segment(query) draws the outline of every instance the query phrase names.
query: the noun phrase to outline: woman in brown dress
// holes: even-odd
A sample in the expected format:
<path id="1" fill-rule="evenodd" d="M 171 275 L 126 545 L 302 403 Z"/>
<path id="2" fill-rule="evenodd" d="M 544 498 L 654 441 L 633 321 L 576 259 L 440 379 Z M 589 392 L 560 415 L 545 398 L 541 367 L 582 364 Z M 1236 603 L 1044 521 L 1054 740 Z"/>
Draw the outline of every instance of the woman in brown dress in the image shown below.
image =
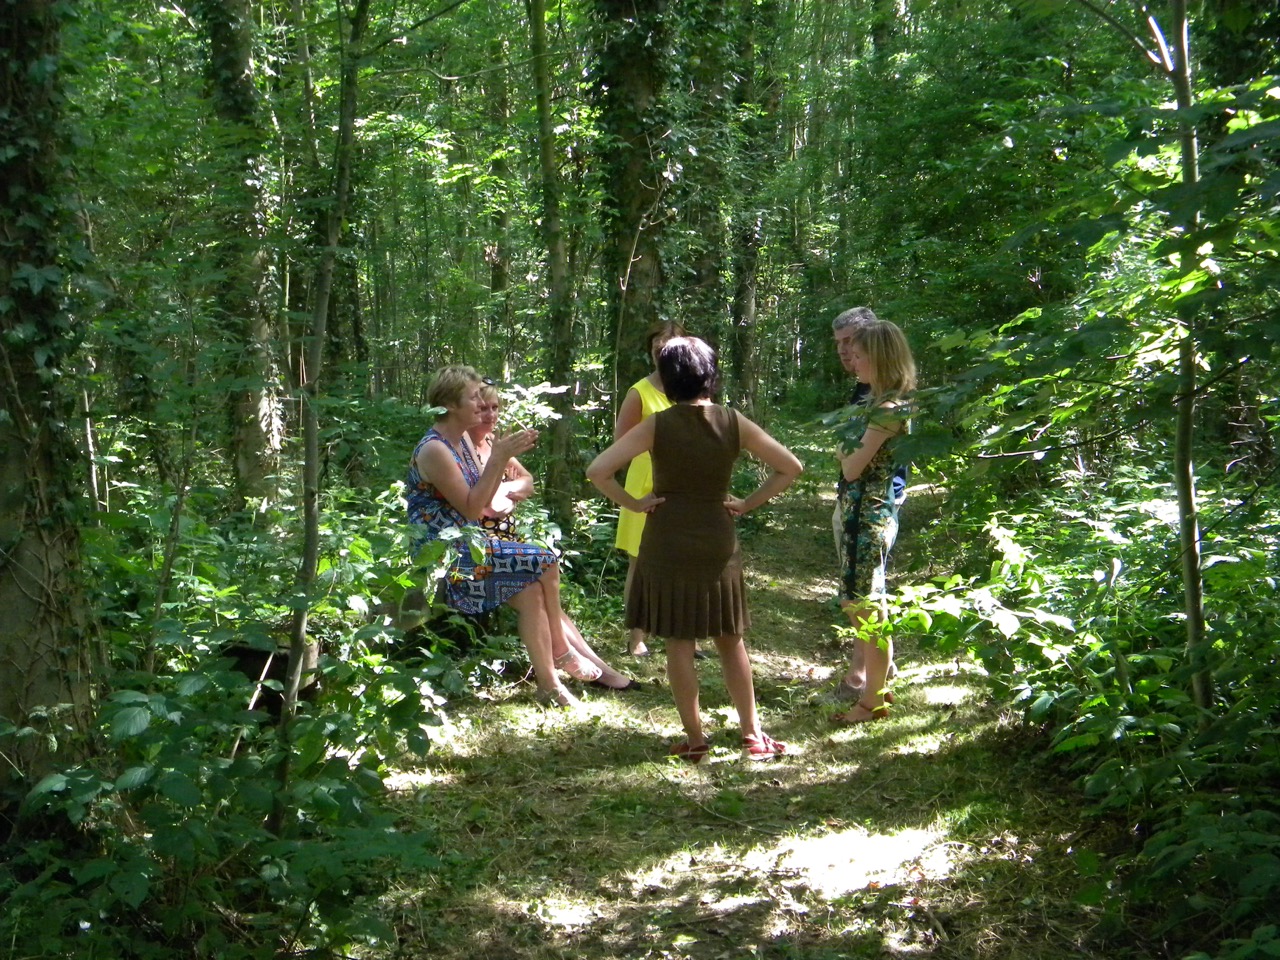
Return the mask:
<path id="1" fill-rule="evenodd" d="M 719 381 L 715 352 L 697 338 L 675 338 L 659 354 L 658 365 L 665 393 L 676 405 L 647 418 L 600 454 L 587 469 L 587 477 L 618 506 L 648 514 L 626 612 L 626 625 L 666 639 L 668 678 L 687 739 L 671 747 L 671 754 L 696 764 L 710 752 L 702 727 L 694 650 L 696 639 L 713 637 L 741 728 L 743 755 L 761 761 L 785 754 L 787 748 L 761 731 L 756 712 L 751 666 L 743 636 L 750 624 L 734 521 L 785 490 L 803 470 L 798 459 L 751 420 L 710 400 Z M 760 459 L 773 470 L 758 489 L 743 499 L 729 493 L 735 460 L 743 449 Z M 641 452 L 652 453 L 655 489 L 638 499 L 618 484 L 615 474 Z"/>

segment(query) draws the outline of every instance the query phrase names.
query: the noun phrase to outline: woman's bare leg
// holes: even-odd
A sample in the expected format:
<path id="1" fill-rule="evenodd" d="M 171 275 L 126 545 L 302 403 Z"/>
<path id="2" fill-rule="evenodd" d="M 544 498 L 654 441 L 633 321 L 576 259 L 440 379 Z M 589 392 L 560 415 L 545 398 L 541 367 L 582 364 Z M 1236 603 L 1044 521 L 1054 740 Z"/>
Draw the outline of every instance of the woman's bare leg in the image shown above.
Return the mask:
<path id="1" fill-rule="evenodd" d="M 589 681 L 599 679 L 602 670 L 595 662 L 585 657 L 569 642 L 565 627 L 566 622 L 570 622 L 562 607 L 560 597 L 560 577 L 558 563 L 545 570 L 536 585 L 541 589 L 545 611 L 549 621 L 551 648 L 553 663 L 564 669 L 577 680 Z"/>
<path id="2" fill-rule="evenodd" d="M 858 699 L 850 709 L 834 717 L 840 723 L 857 723 L 883 716 L 882 710 L 888 697 L 887 688 L 888 681 L 893 672 L 893 644 L 888 634 L 878 629 L 879 613 L 875 607 L 847 602 L 843 607 L 857 633 L 850 668 L 842 682 L 860 691 Z"/>
<path id="3" fill-rule="evenodd" d="M 647 633 L 641 628 L 631 628 L 628 632 L 628 652 L 633 656 L 646 656 L 650 652 L 647 646 Z M 637 560 L 636 556 L 629 556 L 629 560 L 624 589 L 624 610 L 629 598 Z"/>
<path id="4" fill-rule="evenodd" d="M 856 633 L 850 664 L 842 682 L 850 688 L 863 689 L 867 684 L 865 653 L 867 644 L 863 637 L 864 624 L 868 621 L 874 621 L 877 616 L 876 608 L 846 600 L 841 605 Z"/>
<path id="5" fill-rule="evenodd" d="M 669 640 L 665 640 L 668 679 L 676 708 L 681 720 L 689 746 L 698 747 L 706 742 L 701 722 L 699 708 L 699 687 L 694 656 L 695 643 L 690 640 Z"/>
<path id="6" fill-rule="evenodd" d="M 892 640 L 887 635 L 881 640 L 874 639 L 860 642 L 864 645 L 864 655 L 866 667 L 866 685 L 863 696 L 858 703 L 867 709 L 876 710 L 884 705 L 890 665 L 892 661 L 893 651 Z"/>
<path id="7" fill-rule="evenodd" d="M 567 644 L 583 658 L 600 668 L 601 673 L 598 680 L 606 686 L 617 689 L 627 687 L 632 681 L 611 666 L 597 654 L 566 613 L 562 621 L 562 630 Z"/>
<path id="8" fill-rule="evenodd" d="M 542 589 L 535 582 L 507 601 L 510 606 L 517 611 L 519 636 L 529 655 L 538 689 L 555 697 L 557 701 L 567 705 L 575 699 L 561 683 L 556 672 L 552 655 L 551 625 L 548 618 Z"/>
<path id="9" fill-rule="evenodd" d="M 739 635 L 724 635 L 716 638 L 715 642 L 722 666 L 725 685 L 737 711 L 742 735 L 744 737 L 761 735 L 756 708 L 752 669 L 743 637 Z"/>

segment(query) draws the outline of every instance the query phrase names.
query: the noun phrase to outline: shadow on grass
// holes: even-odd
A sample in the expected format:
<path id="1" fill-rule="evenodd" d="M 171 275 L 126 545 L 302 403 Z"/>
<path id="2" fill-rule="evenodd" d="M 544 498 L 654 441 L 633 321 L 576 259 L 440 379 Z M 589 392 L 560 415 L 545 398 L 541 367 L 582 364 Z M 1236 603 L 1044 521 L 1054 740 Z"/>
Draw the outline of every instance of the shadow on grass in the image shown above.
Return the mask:
<path id="1" fill-rule="evenodd" d="M 475 754 L 441 757 L 423 816 L 459 859 L 431 888 L 410 893 L 401 907 L 437 918 L 415 938 L 434 956 L 741 956 L 868 957 L 910 952 L 942 956 L 1002 955 L 999 949 L 965 954 L 998 933 L 1001 922 L 1018 931 L 1018 956 L 1081 956 L 1082 908 L 1041 898 L 1045 873 L 1069 869 L 1070 809 L 1040 809 L 1037 824 L 1027 824 L 1026 794 L 1045 790 L 1042 773 L 1021 762 L 1020 739 L 998 724 L 966 731 L 955 709 L 942 705 L 857 731 L 814 732 L 816 716 L 802 712 L 779 723 L 779 731 L 794 738 L 801 752 L 783 761 L 755 765 L 718 750 L 709 764 L 694 768 L 654 758 L 663 743 L 625 723 L 556 719 L 543 724 L 540 734 Z M 1048 911 L 1063 916 L 1042 923 L 1041 943 L 1028 950 L 1030 928 Z M 455 950 L 462 926 L 478 950 Z M 640 714 L 649 704 L 627 701 Z"/>
<path id="2" fill-rule="evenodd" d="M 897 703 L 890 720 L 847 729 L 832 728 L 829 688 L 846 654 L 835 634 L 842 615 L 831 601 L 836 573 L 829 521 L 832 502 L 819 483 L 802 496 L 786 499 L 744 536 L 756 626 L 750 637 L 763 727 L 796 750 L 785 760 L 759 764 L 737 759 L 738 730 L 714 661 L 702 670 L 702 714 L 714 746 L 710 761 L 694 768 L 664 757 L 680 729 L 666 686 L 653 682 L 642 694 L 593 697 L 576 713 L 544 713 L 520 701 L 465 706 L 438 752 L 406 777 L 402 805 L 406 824 L 433 831 L 450 857 L 449 866 L 429 878 L 408 878 L 389 909 L 405 957 L 479 958 L 851 958 L 900 956 L 1020 958 L 1088 957 L 1095 916 L 1073 900 L 1078 883 L 1071 852 L 1080 820 L 1071 789 L 1031 762 L 1028 735 L 1003 719 L 972 669 L 909 639 L 900 645 Z M 920 497 L 911 525 L 932 522 L 943 499 Z M 661 677 L 661 655 L 628 665 L 650 682 Z"/>

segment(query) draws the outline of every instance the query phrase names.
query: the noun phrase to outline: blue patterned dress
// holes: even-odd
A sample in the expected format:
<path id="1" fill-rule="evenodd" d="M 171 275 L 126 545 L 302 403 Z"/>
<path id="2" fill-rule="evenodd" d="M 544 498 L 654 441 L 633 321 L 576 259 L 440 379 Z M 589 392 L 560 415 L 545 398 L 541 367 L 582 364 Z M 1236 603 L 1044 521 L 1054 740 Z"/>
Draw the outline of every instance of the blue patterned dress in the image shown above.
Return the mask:
<path id="1" fill-rule="evenodd" d="M 469 521 L 451 505 L 435 487 L 421 476 L 417 466 L 418 455 L 427 443 L 443 443 L 452 455 L 468 485 L 472 487 L 479 481 L 480 471 L 468 447 L 464 444 L 460 452 L 433 428 L 419 442 L 414 451 L 405 485 L 408 519 L 419 533 L 420 542 L 437 541 L 446 530 L 457 528 L 464 535 L 450 541 L 449 548 L 453 555 L 444 583 L 445 601 L 460 612 L 473 615 L 493 610 L 539 579 L 545 570 L 558 562 L 554 551 L 536 544 L 500 539 L 486 534 L 477 522 Z M 472 543 L 483 546 L 483 559 L 478 563 L 472 552 Z"/>
<path id="2" fill-rule="evenodd" d="M 893 460 L 893 438 L 889 438 L 880 448 L 856 481 L 847 481 L 841 476 L 837 489 L 838 502 L 842 521 L 840 535 L 843 557 L 841 598 L 857 602 L 884 594 L 887 587 L 887 563 L 898 532 L 898 512 L 906 494 L 898 491 L 900 468 Z M 873 412 L 864 407 L 861 414 L 863 433 Z"/>

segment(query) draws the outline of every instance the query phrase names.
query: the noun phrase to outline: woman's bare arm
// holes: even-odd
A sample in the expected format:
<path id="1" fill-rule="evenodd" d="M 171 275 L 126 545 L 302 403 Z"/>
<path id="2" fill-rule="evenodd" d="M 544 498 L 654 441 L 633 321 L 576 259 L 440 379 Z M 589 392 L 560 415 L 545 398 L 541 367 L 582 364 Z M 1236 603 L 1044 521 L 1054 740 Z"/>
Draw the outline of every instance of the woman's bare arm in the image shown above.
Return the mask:
<path id="1" fill-rule="evenodd" d="M 419 452 L 416 463 L 421 476 L 436 488 L 452 507 L 471 522 L 480 518 L 500 486 L 506 465 L 512 457 L 531 448 L 537 438 L 537 431 L 525 430 L 495 440 L 490 458 L 475 486 L 468 486 L 461 470 L 449 449 L 443 443 L 429 442 Z"/>
<path id="2" fill-rule="evenodd" d="M 586 473 L 589 480 L 614 503 L 635 512 L 649 512 L 664 499 L 649 495 L 638 499 L 630 494 L 617 481 L 615 474 L 638 455 L 652 449 L 655 429 L 653 419 L 649 417 L 627 432 L 597 456 L 588 467 Z"/>
<path id="3" fill-rule="evenodd" d="M 802 472 L 804 466 L 793 453 L 751 420 L 739 414 L 734 414 L 738 417 L 740 443 L 742 448 L 759 459 L 773 470 L 753 493 L 744 498 L 727 497 L 726 506 L 733 515 L 741 515 L 752 511 L 787 489 Z"/>
<path id="4" fill-rule="evenodd" d="M 621 406 L 615 425 L 614 438 L 616 442 L 641 422 L 643 418 L 643 406 L 640 394 L 632 387 L 627 393 Z"/>

